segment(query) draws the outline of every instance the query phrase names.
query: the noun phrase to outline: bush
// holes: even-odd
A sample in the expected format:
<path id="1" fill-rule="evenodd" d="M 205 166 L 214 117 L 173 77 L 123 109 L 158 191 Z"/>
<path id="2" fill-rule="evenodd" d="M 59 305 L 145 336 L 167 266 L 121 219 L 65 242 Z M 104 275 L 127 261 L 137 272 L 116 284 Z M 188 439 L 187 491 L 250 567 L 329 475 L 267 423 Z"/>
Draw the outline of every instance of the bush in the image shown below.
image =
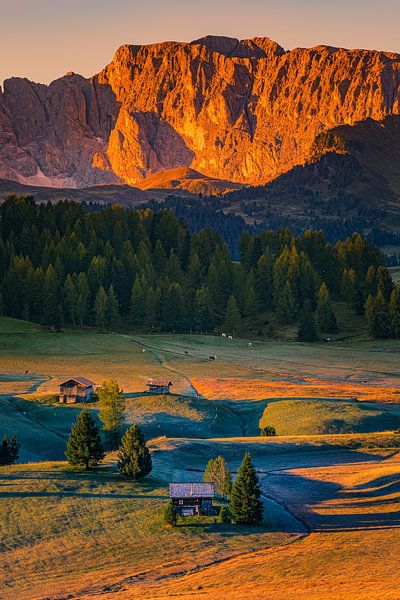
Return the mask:
<path id="1" fill-rule="evenodd" d="M 176 525 L 177 521 L 177 512 L 173 504 L 172 500 L 170 500 L 166 505 L 164 510 L 163 517 L 163 523 L 168 526 L 173 527 Z"/>
<path id="2" fill-rule="evenodd" d="M 272 426 L 264 426 L 260 431 L 260 435 L 264 437 L 276 436 L 276 431 L 274 427 Z"/>
<path id="3" fill-rule="evenodd" d="M 218 520 L 217 518 L 218 523 L 222 524 L 225 523 L 229 523 L 230 521 L 230 516 L 228 508 L 226 506 L 222 506 L 218 515 Z"/>

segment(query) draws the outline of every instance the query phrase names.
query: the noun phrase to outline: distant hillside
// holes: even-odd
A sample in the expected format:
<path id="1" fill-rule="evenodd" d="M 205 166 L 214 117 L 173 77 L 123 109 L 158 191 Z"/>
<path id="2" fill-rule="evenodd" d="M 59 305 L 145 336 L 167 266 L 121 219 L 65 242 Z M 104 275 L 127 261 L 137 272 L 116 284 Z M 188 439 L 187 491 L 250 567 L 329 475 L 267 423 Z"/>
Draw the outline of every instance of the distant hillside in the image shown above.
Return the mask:
<path id="1" fill-rule="evenodd" d="M 400 117 L 391 116 L 379 122 L 369 119 L 351 126 L 341 126 L 322 133 L 317 136 L 303 165 L 297 166 L 264 186 L 252 187 L 226 194 L 225 200 L 234 206 L 237 212 L 242 212 L 261 222 L 266 223 L 279 219 L 286 219 L 291 226 L 311 225 L 328 229 L 336 221 L 350 220 L 352 227 L 366 233 L 377 228 L 387 228 L 395 233 L 400 231 Z"/>
<path id="2" fill-rule="evenodd" d="M 145 190 L 159 189 L 160 190 L 185 190 L 194 194 L 213 195 L 244 188 L 241 184 L 206 176 L 193 169 L 185 167 L 177 168 L 159 172 L 139 182 L 137 185 L 140 189 Z"/>

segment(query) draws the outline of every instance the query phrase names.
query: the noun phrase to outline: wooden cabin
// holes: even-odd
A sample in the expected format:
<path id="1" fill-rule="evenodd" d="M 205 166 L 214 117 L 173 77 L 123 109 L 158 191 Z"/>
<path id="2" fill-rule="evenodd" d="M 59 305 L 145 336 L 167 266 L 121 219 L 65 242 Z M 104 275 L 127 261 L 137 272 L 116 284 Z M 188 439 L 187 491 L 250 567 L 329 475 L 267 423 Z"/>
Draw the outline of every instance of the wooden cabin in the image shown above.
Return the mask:
<path id="1" fill-rule="evenodd" d="M 60 403 L 69 403 L 88 402 L 92 400 L 95 383 L 83 377 L 78 377 L 67 380 L 60 385 L 59 398 Z"/>
<path id="2" fill-rule="evenodd" d="M 148 393 L 163 394 L 165 394 L 170 393 L 170 389 L 172 385 L 173 385 L 171 381 L 165 380 L 156 380 L 150 379 L 147 384 L 148 389 Z"/>
<path id="3" fill-rule="evenodd" d="M 212 515 L 216 512 L 213 506 L 213 500 L 215 496 L 214 483 L 201 483 L 171 483 L 169 487 L 169 495 L 177 512 L 183 516 L 189 516 L 197 514 Z"/>

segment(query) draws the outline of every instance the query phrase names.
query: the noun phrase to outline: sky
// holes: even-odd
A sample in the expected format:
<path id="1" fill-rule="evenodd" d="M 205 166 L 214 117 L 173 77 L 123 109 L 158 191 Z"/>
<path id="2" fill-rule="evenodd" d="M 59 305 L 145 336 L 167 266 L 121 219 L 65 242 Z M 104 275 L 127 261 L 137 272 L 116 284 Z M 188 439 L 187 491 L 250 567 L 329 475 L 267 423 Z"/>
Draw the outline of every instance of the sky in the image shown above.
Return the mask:
<path id="1" fill-rule="evenodd" d="M 33 81 L 47 83 L 71 70 L 86 76 L 94 75 L 110 61 L 117 47 L 125 43 L 140 44 L 170 40 L 189 41 L 208 34 L 245 38 L 257 36 L 269 36 L 287 49 L 323 44 L 353 48 L 367 48 L 400 52 L 400 0 L 158 0 L 0 0 L 0 82 L 11 76 L 27 77 Z"/>

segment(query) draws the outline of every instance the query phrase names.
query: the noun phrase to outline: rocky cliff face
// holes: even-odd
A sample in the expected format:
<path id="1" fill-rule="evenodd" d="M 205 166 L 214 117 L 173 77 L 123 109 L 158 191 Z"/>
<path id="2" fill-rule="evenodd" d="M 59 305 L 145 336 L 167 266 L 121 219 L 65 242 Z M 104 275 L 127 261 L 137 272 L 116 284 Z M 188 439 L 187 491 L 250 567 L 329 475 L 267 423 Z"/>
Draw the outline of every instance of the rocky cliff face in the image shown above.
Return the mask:
<path id="1" fill-rule="evenodd" d="M 381 120 L 390 115 L 400 115 L 400 55 L 373 51 L 336 49 L 324 46 L 287 52 L 268 38 L 242 40 L 210 36 L 190 43 L 170 42 L 146 46 L 122 46 L 116 53 L 113 60 L 100 74 L 88 80 L 72 73 L 46 86 L 15 78 L 6 81 L 0 99 L 0 178 L 13 179 L 24 183 L 62 187 L 82 187 L 99 183 L 127 183 L 133 185 L 159 171 L 188 166 L 209 177 L 254 184 L 268 181 L 309 157 L 315 138 L 323 131 L 339 125 L 350 125 L 368 118 Z"/>

